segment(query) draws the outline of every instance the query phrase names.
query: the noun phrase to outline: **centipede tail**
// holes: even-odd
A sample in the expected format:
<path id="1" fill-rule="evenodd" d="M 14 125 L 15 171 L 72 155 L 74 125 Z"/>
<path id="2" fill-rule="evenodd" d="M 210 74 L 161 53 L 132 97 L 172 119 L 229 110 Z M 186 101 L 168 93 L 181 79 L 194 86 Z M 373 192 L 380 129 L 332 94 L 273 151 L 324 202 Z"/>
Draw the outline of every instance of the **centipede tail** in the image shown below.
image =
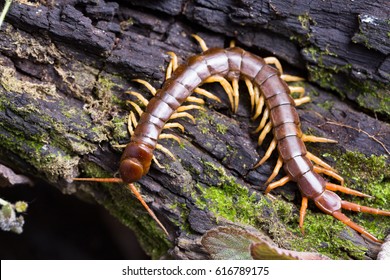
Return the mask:
<path id="1" fill-rule="evenodd" d="M 296 182 L 302 195 L 299 223 L 302 233 L 308 200 L 313 200 L 318 208 L 325 213 L 334 217 L 371 240 L 379 242 L 377 238 L 353 222 L 342 213 L 342 209 L 389 216 L 390 212 L 358 205 L 343 200 L 333 191 L 338 191 L 358 196 L 369 197 L 367 195 L 343 186 L 344 180 L 332 167 L 306 150 L 305 142 L 319 142 L 336 143 L 330 139 L 302 134 L 296 106 L 309 102 L 310 98 L 304 96 L 304 89 L 300 87 L 289 87 L 286 81 L 299 81 L 301 78 L 284 74 L 280 62 L 275 58 L 261 58 L 231 44 L 228 49 L 209 48 L 199 36 L 193 35 L 203 50 L 201 54 L 189 58 L 185 64 L 178 66 L 176 54 L 170 53 L 171 58 L 164 83 L 158 91 L 148 83 L 141 80 L 135 80 L 147 87 L 154 96 L 149 102 L 139 94 L 134 92 L 128 92 L 146 107 L 144 111 L 135 102 L 129 102 L 141 117 L 137 121 L 134 113 L 129 116 L 131 138 L 122 155 L 120 166 L 120 180 L 127 184 L 159 225 L 166 231 L 164 227 L 144 202 L 132 183 L 140 179 L 147 174 L 154 158 L 153 153 L 156 148 L 161 148 L 158 138 L 172 138 L 179 142 L 177 138 L 162 134 L 163 129 L 175 127 L 184 130 L 184 126 L 167 122 L 178 117 L 186 117 L 196 121 L 187 111 L 202 108 L 198 105 L 182 105 L 187 101 L 202 104 L 199 98 L 189 97 L 194 92 L 219 101 L 218 97 L 199 87 L 205 83 L 220 83 L 227 95 L 233 112 L 237 111 L 239 100 L 239 80 L 243 80 L 247 86 L 250 97 L 252 116 L 254 122 L 262 115 L 255 133 L 259 133 L 257 144 L 261 145 L 265 138 L 272 132 L 273 138 L 263 158 L 256 164 L 255 169 L 268 160 L 275 149 L 278 153 L 278 159 L 275 167 L 267 182 L 266 194 L 288 182 Z M 327 182 L 320 174 L 324 174 L 340 182 L 340 185 Z M 286 175 L 277 181 L 272 182 L 283 166 Z M 291 93 L 299 93 L 299 98 L 294 99 Z M 277 69 L 269 65 L 274 64 Z"/>

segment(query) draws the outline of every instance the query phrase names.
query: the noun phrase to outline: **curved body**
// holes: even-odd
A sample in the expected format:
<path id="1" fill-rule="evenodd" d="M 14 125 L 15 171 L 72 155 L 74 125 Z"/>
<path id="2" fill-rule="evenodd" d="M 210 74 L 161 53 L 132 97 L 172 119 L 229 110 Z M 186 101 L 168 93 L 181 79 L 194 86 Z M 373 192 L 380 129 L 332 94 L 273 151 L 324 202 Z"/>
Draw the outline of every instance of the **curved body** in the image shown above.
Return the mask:
<path id="1" fill-rule="evenodd" d="M 153 157 L 153 153 L 160 135 L 166 123 L 176 111 L 195 89 L 211 77 L 219 76 L 236 83 L 242 78 L 259 88 L 268 110 L 270 121 L 268 128 L 272 128 L 279 155 L 278 163 L 283 166 L 287 176 L 267 186 L 266 193 L 275 188 L 283 185 L 289 181 L 296 181 L 302 196 L 299 224 L 303 232 L 303 222 L 306 211 L 308 199 L 312 199 L 318 208 L 359 232 L 373 241 L 380 242 L 377 238 L 355 223 L 342 213 L 340 209 L 365 212 L 375 214 L 390 216 L 390 211 L 386 211 L 363 206 L 342 200 L 334 191 L 339 191 L 354 195 L 370 197 L 370 196 L 339 185 L 326 182 L 318 173 L 324 173 L 335 178 L 343 180 L 340 176 L 333 172 L 330 166 L 325 170 L 319 166 L 312 164 L 311 159 L 319 165 L 319 159 L 308 153 L 304 144 L 310 136 L 304 135 L 301 130 L 299 117 L 295 108 L 295 102 L 290 95 L 290 89 L 277 70 L 267 64 L 264 59 L 236 47 L 224 49 L 217 48 L 205 50 L 202 54 L 191 57 L 185 65 L 179 66 L 156 94 L 154 98 L 150 100 L 135 129 L 130 142 L 126 147 L 121 159 L 120 168 L 121 181 L 127 183 L 148 211 L 165 231 L 165 229 L 143 200 L 132 184 L 148 173 Z M 277 172 L 275 167 L 271 180 L 276 176 Z M 261 160 L 257 166 L 265 161 Z M 334 140 L 325 139 L 329 142 Z"/>
<path id="2" fill-rule="evenodd" d="M 122 162 L 130 158 L 136 158 L 143 169 L 135 174 L 127 168 L 121 168 L 122 179 L 126 182 L 136 181 L 148 172 L 152 158 L 152 153 L 156 146 L 160 134 L 165 124 L 180 105 L 191 95 L 195 88 L 202 84 L 204 80 L 214 75 L 224 76 L 228 79 L 237 78 L 247 78 L 260 88 L 265 98 L 273 128 L 274 135 L 278 143 L 278 151 L 284 163 L 284 169 L 290 178 L 298 183 L 303 195 L 309 198 L 313 198 L 325 191 L 325 181 L 317 173 L 313 172 L 313 165 L 306 155 L 306 149 L 301 137 L 300 121 L 296 110 L 294 101 L 291 97 L 289 87 L 279 76 L 277 70 L 266 64 L 263 59 L 247 52 L 240 48 L 235 47 L 226 49 L 210 49 L 200 55 L 191 57 L 186 64 L 179 67 L 174 73 L 172 77 L 165 82 L 154 98 L 150 101 L 137 126 L 131 139 L 122 156 Z"/>

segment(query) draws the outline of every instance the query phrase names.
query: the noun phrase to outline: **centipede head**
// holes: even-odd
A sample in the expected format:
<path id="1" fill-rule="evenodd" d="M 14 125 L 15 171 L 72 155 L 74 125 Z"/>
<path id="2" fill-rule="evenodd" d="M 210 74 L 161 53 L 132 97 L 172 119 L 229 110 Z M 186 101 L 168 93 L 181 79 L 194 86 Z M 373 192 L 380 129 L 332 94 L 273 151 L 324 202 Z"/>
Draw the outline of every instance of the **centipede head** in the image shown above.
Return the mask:
<path id="1" fill-rule="evenodd" d="M 149 170 L 153 156 L 153 150 L 148 146 L 143 144 L 129 143 L 126 147 L 123 153 L 121 160 L 119 169 L 120 175 L 124 183 L 132 183 L 137 181 L 143 177 Z"/>

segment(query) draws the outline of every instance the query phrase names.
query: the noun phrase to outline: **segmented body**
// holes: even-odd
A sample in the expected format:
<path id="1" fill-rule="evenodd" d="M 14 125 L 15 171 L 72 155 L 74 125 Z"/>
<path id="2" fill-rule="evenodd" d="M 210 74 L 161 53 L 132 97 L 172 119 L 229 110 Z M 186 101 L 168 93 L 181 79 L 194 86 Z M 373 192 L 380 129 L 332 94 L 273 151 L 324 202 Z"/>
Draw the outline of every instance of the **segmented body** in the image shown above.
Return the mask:
<path id="1" fill-rule="evenodd" d="M 199 86 L 205 82 L 220 82 L 227 93 L 234 112 L 238 105 L 238 79 L 244 79 L 250 93 L 255 88 L 261 92 L 262 101 L 257 103 L 255 116 L 259 116 L 264 105 L 260 105 L 264 100 L 267 107 L 264 111 L 258 130 L 262 130 L 258 140 L 260 144 L 272 127 L 274 138 L 264 157 L 256 166 L 260 165 L 266 161 L 276 146 L 279 154 L 278 162 L 267 183 L 273 180 L 282 165 L 287 175 L 276 182 L 269 184 L 265 193 L 290 181 L 296 182 L 302 195 L 299 225 L 303 230 L 303 222 L 306 211 L 308 199 L 312 199 L 322 211 L 334 217 L 373 241 L 380 242 L 377 238 L 355 223 L 342 213 L 341 209 L 364 212 L 375 214 L 390 216 L 390 212 L 363 206 L 342 200 L 334 191 L 339 191 L 353 195 L 369 197 L 369 195 L 338 185 L 327 182 L 319 173 L 323 173 L 330 176 L 343 183 L 343 179 L 328 165 L 307 151 L 304 142 L 308 141 L 319 142 L 336 142 L 332 140 L 303 134 L 300 128 L 300 121 L 295 106 L 309 101 L 309 98 L 292 99 L 289 87 L 280 75 L 279 71 L 268 65 L 265 60 L 238 47 L 233 47 L 225 49 L 218 48 L 208 49 L 202 39 L 194 35 L 205 51 L 201 54 L 189 58 L 185 64 L 174 70 L 172 77 L 166 80 L 162 87 L 149 102 L 144 99 L 143 103 L 147 106 L 138 122 L 132 121 L 135 126 L 130 142 L 126 147 L 121 158 L 120 171 L 121 178 L 75 178 L 80 181 L 121 182 L 126 183 L 150 214 L 167 234 L 166 229 L 147 205 L 132 183 L 139 180 L 148 173 L 153 158 L 153 153 L 156 148 L 161 148 L 157 142 L 166 124 L 181 106 Z M 138 93 L 130 92 L 134 95 L 143 100 Z M 228 81 L 232 82 L 233 87 L 225 85 Z M 142 82 L 150 88 L 153 88 L 146 82 Z M 252 108 L 255 102 L 251 98 Z M 224 77 L 223 83 L 219 78 Z M 269 116 L 270 121 L 265 124 Z"/>
<path id="2" fill-rule="evenodd" d="M 239 47 L 224 49 L 210 49 L 202 54 L 190 58 L 185 65 L 178 67 L 170 79 L 166 81 L 154 98 L 150 101 L 135 130 L 130 143 L 123 152 L 122 160 L 130 158 L 137 158 L 143 168 L 142 176 L 148 172 L 152 158 L 152 153 L 156 146 L 160 134 L 165 124 L 176 110 L 192 93 L 205 80 L 211 76 L 218 75 L 223 76 L 228 79 L 237 78 L 247 78 L 260 88 L 265 98 L 274 131 L 274 135 L 278 142 L 278 151 L 284 162 L 284 169 L 290 178 L 297 182 L 303 194 L 309 198 L 319 195 L 325 190 L 325 183 L 321 176 L 313 171 L 313 166 L 310 160 L 306 158 L 306 149 L 301 137 L 300 121 L 296 110 L 294 101 L 291 97 L 289 87 L 279 76 L 277 70 L 270 66 L 261 58 L 245 51 Z M 137 175 L 122 164 L 121 173 L 122 180 L 128 178 L 128 182 L 136 181 L 140 178 L 132 178 Z"/>

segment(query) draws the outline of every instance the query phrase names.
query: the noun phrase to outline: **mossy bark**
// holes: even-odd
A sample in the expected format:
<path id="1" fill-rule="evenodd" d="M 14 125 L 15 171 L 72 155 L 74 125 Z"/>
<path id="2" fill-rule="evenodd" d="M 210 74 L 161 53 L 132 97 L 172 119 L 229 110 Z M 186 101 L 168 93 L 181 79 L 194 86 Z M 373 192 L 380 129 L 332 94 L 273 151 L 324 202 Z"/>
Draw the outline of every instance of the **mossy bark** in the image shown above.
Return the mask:
<path id="1" fill-rule="evenodd" d="M 157 88 L 162 84 L 169 57 L 165 52 L 173 51 L 183 60 L 201 50 L 189 35 L 199 33 L 209 46 L 224 47 L 227 39 L 235 39 L 237 44 L 261 56 L 276 55 L 294 73 L 303 76 L 309 75 L 315 83 L 304 82 L 297 85 L 305 87 L 313 102 L 299 108 L 303 132 L 339 140 L 338 144 L 309 144 L 307 149 L 337 168 L 345 177 L 349 186 L 380 197 L 377 201 L 358 199 L 360 204 L 389 209 L 389 169 L 386 149 L 390 148 L 390 127 L 384 120 L 390 116 L 386 70 L 385 48 L 370 50 L 366 45 L 374 39 L 372 34 L 367 42 L 358 37 L 351 53 L 346 52 L 346 43 L 335 41 L 323 30 L 330 22 L 320 20 L 328 17 L 330 12 L 323 1 L 318 1 L 319 12 L 303 3 L 299 7 L 287 8 L 284 1 L 200 1 L 128 1 L 120 3 L 99 1 L 57 1 L 52 7 L 14 3 L 0 32 L 0 148 L 1 162 L 21 173 L 45 180 L 65 193 L 84 192 L 105 207 L 122 222 L 134 230 L 146 251 L 154 258 L 165 257 L 198 259 L 210 257 L 200 243 L 201 236 L 218 225 L 230 225 L 262 232 L 284 248 L 305 251 L 317 251 L 334 258 L 375 258 L 380 246 L 364 241 L 360 236 L 310 205 L 306 220 L 306 235 L 301 235 L 297 224 L 300 202 L 300 196 L 295 185 L 290 184 L 273 192 L 275 200 L 263 197 L 264 185 L 276 161 L 274 156 L 256 171 L 251 168 L 264 153 L 270 140 L 260 147 L 256 146 L 256 137 L 250 133 L 257 123 L 251 121 L 247 95 L 242 90 L 240 107 L 236 116 L 230 112 L 226 96 L 220 88 L 212 85 L 208 88 L 224 100 L 222 104 L 206 101 L 205 112 L 195 111 L 196 124 L 184 119 L 178 120 L 186 129 L 185 133 L 171 131 L 182 139 L 180 144 L 170 140 L 160 141 L 177 157 L 176 162 L 157 150 L 155 155 L 164 168 L 153 165 L 148 175 L 137 183 L 145 199 L 169 231 L 170 237 L 166 237 L 125 186 L 71 183 L 71 177 L 112 177 L 117 170 L 121 151 L 117 146 L 128 141 L 127 118 L 130 107 L 126 102 L 129 98 L 124 92 L 130 88 L 140 92 L 148 99 L 152 96 L 131 79 L 138 78 L 146 79 Z M 381 239 L 390 225 L 389 219 L 363 215 L 349 214 L 358 222 L 364 224 Z M 367 180 L 360 180 L 351 174 L 346 159 L 356 158 L 361 163 L 363 156 L 375 156 L 379 164 L 365 164 Z M 331 15 L 352 28 L 359 1 L 348 8 L 339 3 L 340 12 Z M 356 103 L 341 100 L 328 89 L 343 92 L 344 96 Z M 363 63 L 367 75 L 355 75 Z M 373 97 L 365 88 L 380 88 Z M 386 171 L 373 182 L 378 169 Z M 343 158 L 346 151 L 353 151 L 355 156 Z M 346 32 L 344 26 L 339 31 L 352 36 L 353 29 Z M 356 85 L 352 94 L 347 91 L 351 84 Z M 372 118 L 373 112 L 378 112 L 378 118 Z M 358 100 L 370 102 L 367 106 Z"/>

